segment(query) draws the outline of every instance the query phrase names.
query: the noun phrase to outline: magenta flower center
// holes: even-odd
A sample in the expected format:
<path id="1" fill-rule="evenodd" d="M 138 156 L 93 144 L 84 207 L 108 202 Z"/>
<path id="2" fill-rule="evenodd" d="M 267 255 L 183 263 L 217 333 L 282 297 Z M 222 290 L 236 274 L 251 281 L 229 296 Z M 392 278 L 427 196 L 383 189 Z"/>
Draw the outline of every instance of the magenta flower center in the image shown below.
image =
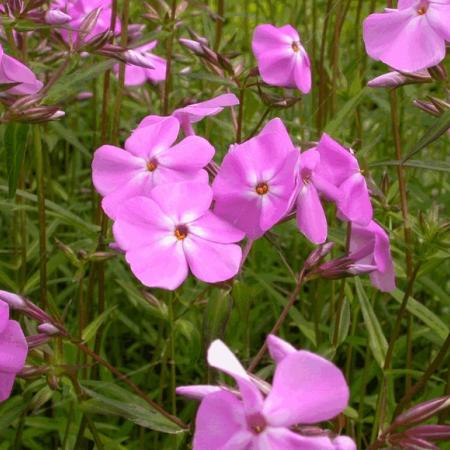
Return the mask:
<path id="1" fill-rule="evenodd" d="M 186 225 L 180 225 L 176 227 L 174 234 L 177 239 L 181 241 L 185 239 L 187 237 L 188 233 L 188 229 Z"/>
<path id="2" fill-rule="evenodd" d="M 261 182 L 256 186 L 255 190 L 257 193 L 257 194 L 262 196 L 263 195 L 267 194 L 269 191 L 269 187 L 267 183 L 263 182 Z"/>
<path id="3" fill-rule="evenodd" d="M 147 163 L 147 170 L 151 172 L 155 171 L 158 165 L 156 160 L 152 160 Z"/>
<path id="4" fill-rule="evenodd" d="M 265 419 L 263 415 L 259 413 L 257 413 L 247 417 L 247 421 L 248 425 L 253 432 L 257 434 L 259 434 L 263 432 L 266 427 L 267 424 Z"/>
<path id="5" fill-rule="evenodd" d="M 295 53 L 299 52 L 300 48 L 300 47 L 299 43 L 294 41 L 292 44 L 292 48 Z"/>
<path id="6" fill-rule="evenodd" d="M 420 15 L 424 15 L 427 11 L 429 6 L 428 1 L 422 1 L 419 5 L 418 10 L 417 8 L 417 13 Z"/>

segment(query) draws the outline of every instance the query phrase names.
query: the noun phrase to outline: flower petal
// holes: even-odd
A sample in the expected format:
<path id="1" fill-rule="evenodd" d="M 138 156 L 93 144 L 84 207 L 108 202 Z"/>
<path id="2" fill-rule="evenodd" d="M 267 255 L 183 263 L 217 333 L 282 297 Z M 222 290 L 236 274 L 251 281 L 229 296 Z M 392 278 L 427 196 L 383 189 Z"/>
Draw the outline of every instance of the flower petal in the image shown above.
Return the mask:
<path id="1" fill-rule="evenodd" d="M 280 428 L 268 427 L 265 431 L 258 436 L 255 450 L 306 450 L 334 450 L 334 447 L 331 441 L 328 437 L 321 436 L 317 437 L 303 436 L 292 431 L 286 428 Z"/>
<path id="2" fill-rule="evenodd" d="M 286 356 L 297 351 L 292 345 L 280 338 L 274 335 L 269 335 L 267 338 L 267 343 L 269 352 L 272 358 L 276 363 L 280 363 Z"/>
<path id="3" fill-rule="evenodd" d="M 429 23 L 436 33 L 443 39 L 450 42 L 450 4 L 449 2 L 441 4 L 437 2 L 432 2 L 434 3 L 430 3 L 427 11 L 425 15 Z"/>
<path id="4" fill-rule="evenodd" d="M 339 211 L 346 219 L 364 226 L 368 225 L 372 219 L 373 215 L 373 210 L 366 182 L 364 176 L 360 173 L 356 173 L 347 179 L 340 187 L 342 196 L 338 204 Z"/>
<path id="5" fill-rule="evenodd" d="M 176 388 L 176 394 L 192 399 L 198 400 L 202 400 L 204 397 L 213 393 L 219 392 L 224 389 L 218 386 L 206 385 L 193 385 L 191 386 L 181 386 Z"/>
<path id="6" fill-rule="evenodd" d="M 0 371 L 10 373 L 17 373 L 21 371 L 24 366 L 28 351 L 28 346 L 24 335 L 19 323 L 17 321 L 9 320 L 8 323 L 0 335 Z"/>
<path id="7" fill-rule="evenodd" d="M 350 437 L 346 436 L 339 436 L 334 439 L 333 438 L 333 443 L 335 450 L 357 450 L 356 444 L 355 443 Z"/>
<path id="8" fill-rule="evenodd" d="M 233 226 L 228 222 L 222 219 L 213 213 L 209 211 L 202 216 L 189 224 L 189 231 L 198 237 L 212 242 L 228 244 L 241 241 L 246 236 L 243 232 Z"/>
<path id="9" fill-rule="evenodd" d="M 311 69 L 311 65 L 309 57 L 303 47 L 301 47 L 296 55 L 296 59 L 297 58 L 293 72 L 295 83 L 297 87 L 303 94 L 307 94 L 311 91 L 312 81 Z"/>
<path id="10" fill-rule="evenodd" d="M 298 423 L 311 424 L 331 419 L 344 410 L 348 403 L 349 395 L 349 390 L 342 372 L 331 362 L 315 354 L 305 351 L 298 351 L 287 356 L 278 364 L 275 372 L 272 389 L 265 401 L 263 412 L 269 424 L 275 426 L 291 426 Z"/>
<path id="11" fill-rule="evenodd" d="M 16 375 L 15 373 L 9 373 L 0 371 L 0 403 L 6 400 L 10 397 L 13 387 L 15 381 Z"/>
<path id="12" fill-rule="evenodd" d="M 5 302 L 0 300 L 0 334 L 3 332 L 8 324 L 9 320 L 9 305 Z"/>

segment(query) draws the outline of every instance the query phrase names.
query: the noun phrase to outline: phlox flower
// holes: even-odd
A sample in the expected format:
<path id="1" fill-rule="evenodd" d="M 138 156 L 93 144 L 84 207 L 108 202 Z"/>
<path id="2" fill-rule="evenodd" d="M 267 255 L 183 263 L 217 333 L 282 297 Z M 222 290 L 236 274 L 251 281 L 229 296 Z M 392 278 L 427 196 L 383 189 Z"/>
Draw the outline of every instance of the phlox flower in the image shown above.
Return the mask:
<path id="1" fill-rule="evenodd" d="M 208 164 L 215 152 L 214 148 L 203 138 L 196 136 L 190 136 L 173 145 L 177 138 L 180 126 L 177 119 L 170 117 L 160 117 L 151 124 L 136 129 L 126 141 L 124 149 L 109 145 L 104 145 L 95 151 L 92 165 L 93 183 L 97 190 L 104 198 L 102 204 L 103 208 L 108 216 L 114 219 L 117 211 L 123 201 L 134 196 L 149 195 L 153 187 L 161 184 L 187 180 L 197 180 L 207 182 L 209 177 L 203 168 Z"/>
<path id="2" fill-rule="evenodd" d="M 297 88 L 306 95 L 311 89 L 311 66 L 309 56 L 301 43 L 298 32 L 291 25 L 286 25 L 279 28 L 269 24 L 261 24 L 256 27 L 254 33 L 252 43 L 252 48 L 258 64 L 259 71 L 264 82 L 271 85 L 289 88 Z"/>
<path id="3" fill-rule="evenodd" d="M 156 186 L 151 193 L 151 198 L 143 197 L 135 197 L 125 202 L 118 211 L 113 231 L 116 242 L 124 252 L 134 274 L 145 286 L 158 287 L 173 290 L 180 286 L 187 276 L 189 269 L 198 279 L 210 283 L 225 281 L 235 276 L 239 269 L 242 255 L 241 246 L 234 244 L 244 238 L 243 233 L 215 215 L 209 210 L 212 200 L 212 190 L 206 182 L 185 182 Z"/>
<path id="4" fill-rule="evenodd" d="M 371 271 L 370 278 L 373 285 L 384 292 L 389 292 L 395 290 L 395 274 L 393 262 L 390 250 L 390 244 L 389 237 L 383 228 L 374 221 L 371 221 L 369 225 L 365 227 L 360 226 L 356 224 L 352 224 L 350 243 L 350 257 L 355 258 L 355 264 L 364 266 Z"/>
<path id="5" fill-rule="evenodd" d="M 11 394 L 16 375 L 23 369 L 28 351 L 27 343 L 19 322 L 9 319 L 9 308 L 8 304 L 0 300 L 0 402 L 5 401 Z"/>
<path id="6" fill-rule="evenodd" d="M 398 70 L 406 72 L 413 72 L 434 66 L 443 60 L 446 54 L 446 41 L 450 43 L 450 0 L 398 0 L 398 9 L 387 9 L 385 13 L 371 14 L 364 22 L 364 28 L 363 35 L 367 52 L 373 59 L 381 61 Z"/>
<path id="7" fill-rule="evenodd" d="M 125 69 L 125 86 L 137 86 L 142 85 L 149 81 L 155 84 L 165 80 L 166 74 L 166 60 L 150 52 L 156 47 L 158 42 L 156 40 L 133 50 L 140 53 L 155 67 L 153 69 L 137 66 L 130 64 L 126 64 Z M 119 70 L 119 65 L 116 65 L 114 69 L 117 76 Z"/>
<path id="8" fill-rule="evenodd" d="M 247 234 L 252 240 L 261 236 L 281 219 L 289 210 L 297 188 L 299 152 L 294 146 L 281 120 L 277 118 L 269 122 L 259 135 L 243 143 L 232 146 L 225 157 L 213 184 L 215 203 L 214 212 L 219 215 Z"/>
<path id="9" fill-rule="evenodd" d="M 4 53 L 3 48 L 0 43 L 0 84 L 11 84 L 18 83 L 18 84 L 8 89 L 2 91 L 2 93 L 6 93 L 14 95 L 26 95 L 33 94 L 39 91 L 43 86 L 42 82 L 38 80 L 33 72 L 26 66 L 16 59 Z"/>
<path id="10" fill-rule="evenodd" d="M 208 100 L 190 105 L 177 109 L 172 113 L 172 117 L 177 118 L 186 136 L 195 135 L 192 124 L 200 121 L 205 117 L 217 115 L 226 107 L 234 106 L 239 104 L 238 98 L 233 94 L 223 94 Z M 143 119 L 139 125 L 141 127 L 151 124 L 159 120 L 159 116 L 151 115 Z"/>
<path id="11" fill-rule="evenodd" d="M 208 351 L 208 364 L 235 378 L 239 393 L 226 387 L 210 386 L 186 386 L 177 388 L 177 394 L 202 399 L 197 415 L 193 446 L 193 450 L 295 450 L 299 449 L 312 450 L 332 450 L 338 447 L 326 433 L 311 435 L 296 433 L 292 428 L 298 425 L 310 425 L 331 419 L 342 412 L 348 404 L 349 390 L 342 373 L 334 364 L 319 356 L 307 351 L 297 351 L 289 344 L 274 336 L 268 336 L 269 349 L 276 363 L 273 384 L 261 392 L 254 379 L 246 371 L 227 346 L 220 339 L 213 342 Z"/>
<path id="12" fill-rule="evenodd" d="M 365 226 L 369 224 L 373 216 L 373 210 L 368 189 L 365 178 L 362 174 L 357 160 L 351 152 L 343 147 L 326 134 L 324 134 L 316 148 L 320 156 L 320 163 L 316 169 L 316 180 L 321 180 L 320 187 L 325 196 L 332 200 L 336 201 L 339 214 L 344 219 Z M 330 183 L 339 189 L 334 191 L 329 189 Z"/>

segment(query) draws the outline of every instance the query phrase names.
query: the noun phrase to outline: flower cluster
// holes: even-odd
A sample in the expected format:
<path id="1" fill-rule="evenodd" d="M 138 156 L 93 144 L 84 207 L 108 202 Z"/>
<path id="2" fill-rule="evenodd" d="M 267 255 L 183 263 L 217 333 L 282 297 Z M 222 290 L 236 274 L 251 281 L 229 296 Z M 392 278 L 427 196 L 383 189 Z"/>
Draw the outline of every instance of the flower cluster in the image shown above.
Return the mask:
<path id="1" fill-rule="evenodd" d="M 178 387 L 177 394 L 202 401 L 197 414 L 193 450 L 227 449 L 232 450 L 245 450 L 250 448 L 254 450 L 292 450 L 302 448 L 316 450 L 356 450 L 354 442 L 346 436 L 337 436 L 330 432 L 313 426 L 318 423 L 330 420 L 342 412 L 348 406 L 349 390 L 343 374 L 335 365 L 318 355 L 305 351 L 298 351 L 289 344 L 276 336 L 270 335 L 267 340 L 269 351 L 276 365 L 272 386 L 252 375 L 248 374 L 229 348 L 220 340 L 214 341 L 208 351 L 208 364 L 232 377 L 237 385 L 237 390 L 224 386 L 213 386 L 207 385 Z"/>

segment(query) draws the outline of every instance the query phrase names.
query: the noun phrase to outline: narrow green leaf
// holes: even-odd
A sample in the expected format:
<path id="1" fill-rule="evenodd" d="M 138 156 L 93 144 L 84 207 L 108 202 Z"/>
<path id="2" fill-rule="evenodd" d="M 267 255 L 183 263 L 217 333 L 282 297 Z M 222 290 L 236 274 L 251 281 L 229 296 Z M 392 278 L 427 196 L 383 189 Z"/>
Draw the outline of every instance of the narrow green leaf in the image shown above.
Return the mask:
<path id="1" fill-rule="evenodd" d="M 105 322 L 109 317 L 113 311 L 118 307 L 115 305 L 106 310 L 85 327 L 82 333 L 82 340 L 85 342 L 89 342 L 96 334 L 99 329 Z"/>
<path id="2" fill-rule="evenodd" d="M 410 160 L 404 162 L 396 160 L 389 160 L 387 161 L 380 161 L 369 164 L 369 167 L 375 167 L 396 166 L 401 165 L 405 167 L 417 168 L 422 169 L 438 171 L 445 172 L 450 172 L 450 163 L 447 161 L 432 161 Z"/>
<path id="3" fill-rule="evenodd" d="M 215 339 L 219 338 L 223 339 L 226 326 L 230 317 L 232 306 L 232 301 L 229 290 L 215 290 L 216 293 L 211 295 L 208 300 L 207 306 L 205 309 L 203 324 L 203 332 L 205 341 L 209 344 L 211 342 Z"/>
<path id="4" fill-rule="evenodd" d="M 355 283 L 357 295 L 361 308 L 366 328 L 367 328 L 369 340 L 369 345 L 375 359 L 381 368 L 383 368 L 388 346 L 387 341 L 383 333 L 381 326 L 359 278 L 355 278 Z"/>
<path id="5" fill-rule="evenodd" d="M 4 136 L 4 144 L 6 155 L 6 162 L 8 177 L 8 194 L 10 198 L 14 197 L 16 191 L 21 168 L 25 154 L 27 137 L 29 129 L 27 124 L 14 122 L 7 125 Z"/>
<path id="6" fill-rule="evenodd" d="M 90 157 L 91 159 L 91 155 L 87 148 L 83 145 L 76 135 L 68 126 L 64 126 L 59 122 L 50 122 L 49 126 L 53 129 L 58 136 L 66 141 L 86 156 Z"/>
<path id="7" fill-rule="evenodd" d="M 448 130 L 450 129 L 450 109 L 443 113 L 427 131 L 424 136 L 420 139 L 410 152 L 404 157 L 403 162 L 404 163 L 424 148 L 438 139 Z"/>

